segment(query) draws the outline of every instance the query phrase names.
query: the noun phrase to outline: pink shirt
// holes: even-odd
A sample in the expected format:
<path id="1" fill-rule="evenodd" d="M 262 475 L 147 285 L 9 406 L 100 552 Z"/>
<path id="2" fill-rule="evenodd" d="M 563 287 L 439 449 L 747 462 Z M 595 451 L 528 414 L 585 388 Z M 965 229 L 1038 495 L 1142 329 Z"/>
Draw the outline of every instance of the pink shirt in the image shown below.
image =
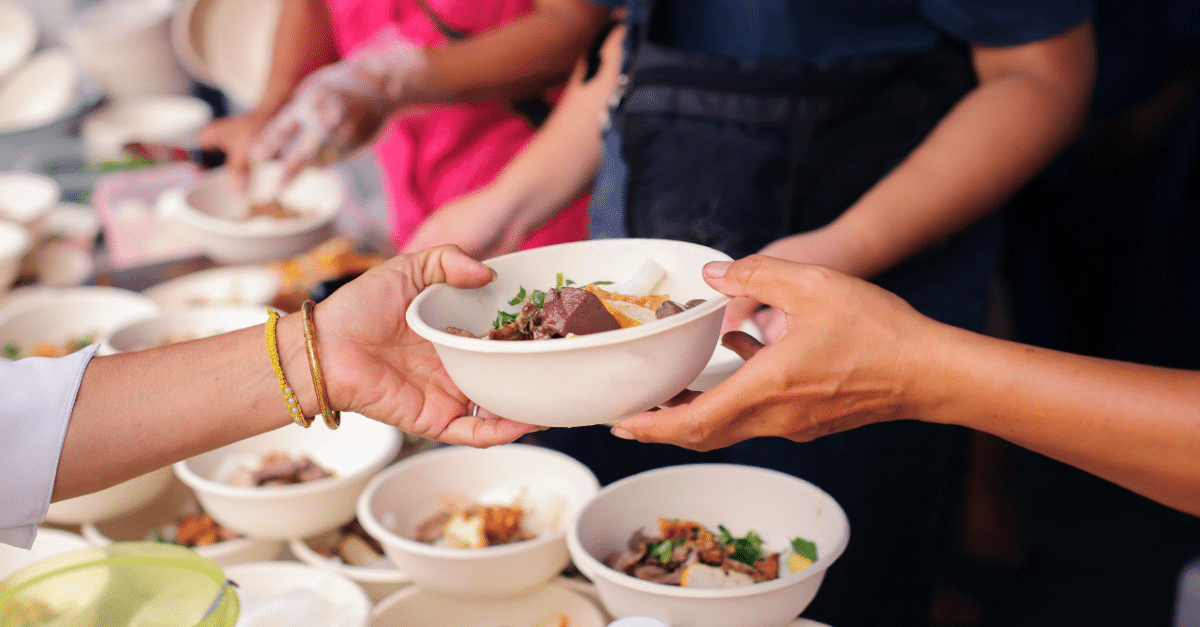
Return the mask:
<path id="1" fill-rule="evenodd" d="M 475 191 L 492 181 L 534 135 L 535 130 L 504 103 L 457 103 L 428 108 L 394 117 L 376 147 L 376 153 L 391 200 L 391 240 L 401 247 L 430 213 L 448 202 Z M 393 26 L 416 46 L 427 47 L 444 44 L 447 40 L 413 0 L 326 0 L 331 13 L 339 52 L 344 57 L 384 28 Z M 466 2 L 459 0 L 426 0 L 443 20 L 457 30 L 473 33 L 504 24 L 532 10 L 533 0 L 490 0 L 486 2 Z M 522 249 L 587 238 L 589 197 L 587 193 L 526 240 Z"/>

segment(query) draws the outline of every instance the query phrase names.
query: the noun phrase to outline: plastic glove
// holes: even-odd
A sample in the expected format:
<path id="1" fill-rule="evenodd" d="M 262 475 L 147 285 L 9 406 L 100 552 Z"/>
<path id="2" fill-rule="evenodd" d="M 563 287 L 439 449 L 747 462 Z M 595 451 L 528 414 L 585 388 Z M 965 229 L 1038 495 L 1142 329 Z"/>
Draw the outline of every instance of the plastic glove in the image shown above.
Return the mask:
<path id="1" fill-rule="evenodd" d="M 300 169 L 310 165 L 326 165 L 343 158 L 371 142 L 389 116 L 404 103 L 405 78 L 425 65 L 424 52 L 395 34 L 339 62 L 324 67 L 311 74 L 297 87 L 293 99 L 268 123 L 250 149 L 251 160 L 262 161 L 278 158 L 284 166 L 284 181 L 290 180 Z"/>

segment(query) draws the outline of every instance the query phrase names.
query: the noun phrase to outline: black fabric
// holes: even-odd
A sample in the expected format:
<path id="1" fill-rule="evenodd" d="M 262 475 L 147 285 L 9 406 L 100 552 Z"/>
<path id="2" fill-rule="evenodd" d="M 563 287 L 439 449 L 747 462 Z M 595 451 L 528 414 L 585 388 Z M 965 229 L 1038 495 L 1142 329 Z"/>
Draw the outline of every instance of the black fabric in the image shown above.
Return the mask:
<path id="1" fill-rule="evenodd" d="M 610 113 L 614 129 L 619 132 L 626 169 L 625 221 L 629 236 L 677 239 L 702 243 L 741 258 L 778 239 L 830 223 L 907 156 L 976 81 L 966 50 L 948 42 L 928 52 L 857 59 L 821 69 L 795 64 L 737 62 L 673 49 L 655 42 L 640 24 L 631 24 L 619 102 Z M 847 511 L 852 529 L 848 549 L 828 573 L 820 592 L 804 615 L 838 627 L 926 627 L 936 567 L 949 547 L 949 532 L 965 460 L 966 430 L 914 422 L 899 422 L 862 428 L 802 444 L 779 439 L 757 439 L 703 454 L 672 447 L 616 440 L 603 427 L 546 431 L 538 440 L 582 459 L 605 482 L 668 464 L 720 461 L 746 463 L 785 471 L 810 481 L 829 492 Z M 999 223 L 992 217 L 893 268 L 875 280 L 929 315 L 952 324 L 981 331 L 985 319 L 988 287 L 998 253 Z"/>

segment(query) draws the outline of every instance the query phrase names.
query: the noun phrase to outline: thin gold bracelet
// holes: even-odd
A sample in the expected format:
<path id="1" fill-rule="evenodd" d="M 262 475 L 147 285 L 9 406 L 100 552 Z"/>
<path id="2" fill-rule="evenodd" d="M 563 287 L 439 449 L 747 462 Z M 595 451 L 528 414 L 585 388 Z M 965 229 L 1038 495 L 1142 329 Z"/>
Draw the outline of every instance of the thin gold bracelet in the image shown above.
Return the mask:
<path id="1" fill-rule="evenodd" d="M 302 427 L 307 428 L 312 424 L 312 420 L 305 417 L 293 389 L 286 379 L 281 366 L 278 350 L 276 326 L 279 316 L 278 312 L 267 306 L 268 317 L 265 328 L 265 341 L 273 370 L 277 377 L 283 394 L 288 405 L 289 412 L 294 422 Z"/>
<path id="2" fill-rule="evenodd" d="M 302 312 L 306 345 L 311 375 L 321 414 L 328 428 L 332 430 L 336 429 L 340 426 L 341 412 L 332 410 L 319 361 L 319 354 L 316 344 L 314 314 L 315 301 L 309 299 L 302 304 Z"/>

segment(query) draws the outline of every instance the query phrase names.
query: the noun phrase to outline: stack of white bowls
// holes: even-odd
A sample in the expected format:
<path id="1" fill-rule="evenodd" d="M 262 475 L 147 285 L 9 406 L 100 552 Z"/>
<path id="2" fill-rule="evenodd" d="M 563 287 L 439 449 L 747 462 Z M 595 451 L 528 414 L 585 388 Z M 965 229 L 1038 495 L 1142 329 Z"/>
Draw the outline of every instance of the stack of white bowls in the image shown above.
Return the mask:
<path id="1" fill-rule="evenodd" d="M 78 13 L 64 31 L 65 42 L 83 68 L 97 77 L 111 100 L 170 94 L 185 94 L 191 91 L 192 81 L 176 61 L 170 42 L 170 19 L 174 8 L 172 0 L 101 0 Z"/>

